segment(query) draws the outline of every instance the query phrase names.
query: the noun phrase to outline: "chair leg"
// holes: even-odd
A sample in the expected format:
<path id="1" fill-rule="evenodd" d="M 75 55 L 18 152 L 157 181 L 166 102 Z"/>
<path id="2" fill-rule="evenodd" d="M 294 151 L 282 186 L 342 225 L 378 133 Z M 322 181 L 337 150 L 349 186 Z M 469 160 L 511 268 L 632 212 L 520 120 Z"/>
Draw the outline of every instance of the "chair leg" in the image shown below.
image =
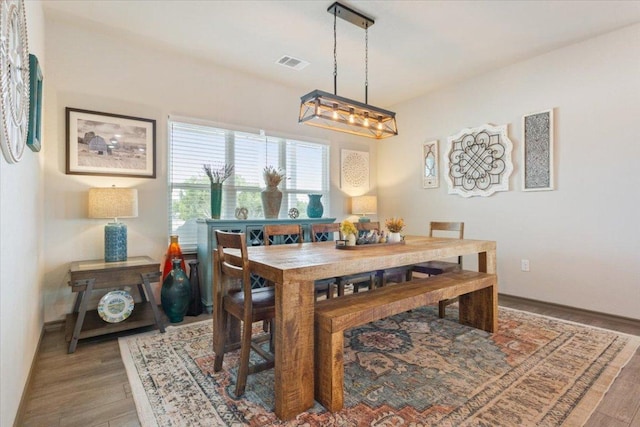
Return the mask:
<path id="1" fill-rule="evenodd" d="M 229 324 L 228 317 L 229 315 L 225 312 L 222 316 L 222 321 L 220 327 L 220 331 L 214 331 L 214 334 L 218 334 L 216 339 L 214 339 L 214 351 L 215 355 L 214 366 L 214 372 L 219 372 L 222 368 L 224 355 L 224 351 L 226 343 L 225 341 L 228 334 Z"/>
<path id="2" fill-rule="evenodd" d="M 344 295 L 345 283 L 340 280 L 338 280 L 337 285 L 337 294 L 339 297 Z"/>
<path id="3" fill-rule="evenodd" d="M 249 370 L 249 358 L 251 349 L 252 325 L 250 321 L 249 322 L 243 321 L 243 328 L 241 350 L 239 365 L 237 375 L 235 393 L 237 398 L 244 394 L 247 379 Z"/>
<path id="4" fill-rule="evenodd" d="M 447 300 L 443 300 L 438 302 L 438 314 L 439 318 L 444 318 L 445 316 L 445 311 L 447 304 Z"/>

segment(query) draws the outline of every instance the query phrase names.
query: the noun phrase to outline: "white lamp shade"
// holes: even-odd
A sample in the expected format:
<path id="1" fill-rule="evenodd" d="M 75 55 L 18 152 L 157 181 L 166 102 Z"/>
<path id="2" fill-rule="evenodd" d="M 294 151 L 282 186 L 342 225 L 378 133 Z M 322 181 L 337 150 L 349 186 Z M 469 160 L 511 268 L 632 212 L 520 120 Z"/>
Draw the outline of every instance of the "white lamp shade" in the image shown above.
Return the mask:
<path id="1" fill-rule="evenodd" d="M 373 214 L 377 213 L 377 196 L 357 196 L 352 198 L 352 214 L 360 215 Z"/>
<path id="2" fill-rule="evenodd" d="M 88 206 L 88 218 L 129 218 L 138 216 L 138 197 L 136 189 L 124 188 L 116 188 L 115 186 L 106 188 L 93 188 L 89 189 Z"/>

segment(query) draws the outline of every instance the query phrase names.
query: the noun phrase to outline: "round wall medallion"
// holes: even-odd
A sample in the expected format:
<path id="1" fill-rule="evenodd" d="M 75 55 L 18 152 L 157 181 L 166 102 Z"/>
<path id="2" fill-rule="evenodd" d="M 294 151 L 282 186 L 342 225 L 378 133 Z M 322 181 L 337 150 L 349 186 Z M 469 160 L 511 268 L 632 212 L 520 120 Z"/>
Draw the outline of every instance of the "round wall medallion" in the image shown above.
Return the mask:
<path id="1" fill-rule="evenodd" d="M 16 163 L 20 161 L 23 155 L 26 143 L 28 128 L 29 100 L 29 64 L 26 21 L 23 0 L 2 0 L 0 6 L 0 41 L 1 45 L 0 54 L 0 111 L 1 117 L 0 146 L 7 163 Z"/>

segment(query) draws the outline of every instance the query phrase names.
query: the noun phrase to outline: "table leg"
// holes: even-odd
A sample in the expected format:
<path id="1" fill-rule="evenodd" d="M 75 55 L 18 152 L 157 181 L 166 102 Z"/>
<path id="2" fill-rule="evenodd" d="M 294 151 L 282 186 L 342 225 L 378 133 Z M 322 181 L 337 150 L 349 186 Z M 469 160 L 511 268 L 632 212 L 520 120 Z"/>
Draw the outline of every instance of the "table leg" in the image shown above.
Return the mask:
<path id="1" fill-rule="evenodd" d="M 81 291 L 77 293 L 76 299 L 74 305 L 73 312 L 76 313 L 79 311 L 80 304 L 84 295 L 85 291 Z"/>
<path id="2" fill-rule="evenodd" d="M 143 287 L 144 286 L 143 283 L 141 283 L 137 285 L 139 293 L 141 298 L 141 302 L 147 302 L 148 300 L 146 296 L 146 294 Z"/>
<path id="3" fill-rule="evenodd" d="M 85 280 L 81 280 L 75 281 L 77 285 L 86 287 L 85 291 L 80 293 L 79 296 L 82 295 L 78 310 L 78 315 L 74 327 L 72 338 L 69 345 L 68 353 L 74 353 L 76 348 L 84 320 L 88 303 L 89 297 L 92 293 L 95 282 L 95 279 L 87 279 Z M 77 305 L 78 299 L 76 305 Z"/>
<path id="4" fill-rule="evenodd" d="M 285 278 L 282 284 L 276 283 L 275 356 L 275 413 L 282 420 L 291 419 L 313 406 L 314 398 L 314 281 L 289 281 Z"/>
<path id="5" fill-rule="evenodd" d="M 496 281 L 493 286 L 460 296 L 459 301 L 459 314 L 460 323 L 478 328 L 492 333 L 498 330 L 498 284 L 496 275 Z M 496 274 L 496 251 L 483 252 L 478 254 L 479 271 L 492 274 Z"/>
<path id="6" fill-rule="evenodd" d="M 155 300 L 151 287 L 150 283 L 151 279 L 159 279 L 162 273 L 158 272 L 155 272 L 153 273 L 147 273 L 141 274 L 142 279 L 147 295 L 147 297 L 150 303 L 156 324 L 162 334 L 165 330 L 161 315 Z M 144 292 L 141 293 L 144 294 Z"/>

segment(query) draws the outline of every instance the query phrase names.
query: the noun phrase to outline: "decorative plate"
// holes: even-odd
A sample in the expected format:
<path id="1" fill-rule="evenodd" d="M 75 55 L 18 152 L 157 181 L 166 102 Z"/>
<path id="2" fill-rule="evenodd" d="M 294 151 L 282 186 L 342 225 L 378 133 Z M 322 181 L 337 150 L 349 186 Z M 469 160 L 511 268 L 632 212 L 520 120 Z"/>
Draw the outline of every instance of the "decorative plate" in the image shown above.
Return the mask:
<path id="1" fill-rule="evenodd" d="M 130 293 L 124 290 L 110 291 L 102 297 L 98 305 L 98 315 L 105 321 L 111 323 L 118 323 L 128 318 L 132 312 L 134 305 L 134 300 Z"/>

